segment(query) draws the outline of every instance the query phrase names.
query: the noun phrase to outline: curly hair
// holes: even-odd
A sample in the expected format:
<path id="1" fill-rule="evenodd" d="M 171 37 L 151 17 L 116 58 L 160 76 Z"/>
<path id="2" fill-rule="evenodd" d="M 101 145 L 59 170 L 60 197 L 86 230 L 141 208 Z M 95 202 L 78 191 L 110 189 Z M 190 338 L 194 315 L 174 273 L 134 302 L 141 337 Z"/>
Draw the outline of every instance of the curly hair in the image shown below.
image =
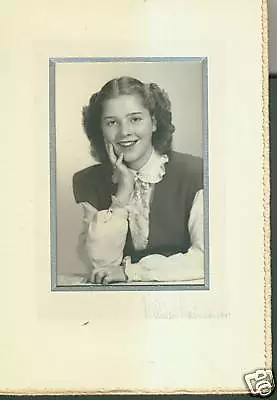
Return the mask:
<path id="1" fill-rule="evenodd" d="M 102 105 L 104 101 L 122 95 L 139 95 L 143 102 L 144 107 L 148 109 L 151 117 L 155 117 L 157 125 L 156 131 L 152 137 L 152 143 L 155 150 L 161 154 L 166 154 L 170 156 L 172 149 L 172 139 L 175 128 L 172 122 L 171 103 L 169 99 L 168 94 L 155 83 L 146 84 L 133 77 L 124 76 L 122 77 L 113 79 L 108 82 L 97 92 L 92 95 L 90 99 L 89 104 L 82 109 L 83 122 L 83 126 L 90 143 L 91 153 L 94 158 L 102 163 L 109 162 L 109 158 L 107 153 L 103 135 L 101 129 L 101 125 Z"/>

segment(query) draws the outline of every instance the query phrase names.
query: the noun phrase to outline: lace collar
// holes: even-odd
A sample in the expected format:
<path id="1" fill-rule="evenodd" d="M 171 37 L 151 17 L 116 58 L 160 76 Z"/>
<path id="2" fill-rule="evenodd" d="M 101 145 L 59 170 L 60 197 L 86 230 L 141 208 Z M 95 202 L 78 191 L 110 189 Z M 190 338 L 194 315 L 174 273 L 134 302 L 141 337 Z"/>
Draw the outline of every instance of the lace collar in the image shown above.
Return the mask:
<path id="1" fill-rule="evenodd" d="M 145 165 L 139 170 L 137 171 L 130 169 L 136 176 L 137 178 L 143 182 L 148 183 L 156 183 L 160 182 L 165 174 L 165 165 L 168 161 L 168 156 L 164 154 L 165 155 L 161 155 L 153 149 L 152 153 L 149 159 Z"/>

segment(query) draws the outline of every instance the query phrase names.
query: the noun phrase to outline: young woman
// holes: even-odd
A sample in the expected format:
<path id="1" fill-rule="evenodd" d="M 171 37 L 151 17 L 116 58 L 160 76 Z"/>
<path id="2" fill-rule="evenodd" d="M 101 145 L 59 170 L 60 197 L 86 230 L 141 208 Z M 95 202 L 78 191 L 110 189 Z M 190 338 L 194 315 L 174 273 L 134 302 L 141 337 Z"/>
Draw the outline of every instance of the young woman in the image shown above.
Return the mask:
<path id="1" fill-rule="evenodd" d="M 76 202 L 81 203 L 84 209 L 83 230 L 79 238 L 78 253 L 88 269 L 87 281 L 102 284 L 131 281 L 182 281 L 204 278 L 203 233 L 203 188 L 202 159 L 190 155 L 178 153 L 172 150 L 172 136 L 175 129 L 172 123 L 171 105 L 167 93 L 154 83 L 146 84 L 132 77 L 121 77 L 107 82 L 100 91 L 92 95 L 88 106 L 83 108 L 83 127 L 90 142 L 92 154 L 100 163 L 78 172 L 73 176 L 73 189 Z"/>

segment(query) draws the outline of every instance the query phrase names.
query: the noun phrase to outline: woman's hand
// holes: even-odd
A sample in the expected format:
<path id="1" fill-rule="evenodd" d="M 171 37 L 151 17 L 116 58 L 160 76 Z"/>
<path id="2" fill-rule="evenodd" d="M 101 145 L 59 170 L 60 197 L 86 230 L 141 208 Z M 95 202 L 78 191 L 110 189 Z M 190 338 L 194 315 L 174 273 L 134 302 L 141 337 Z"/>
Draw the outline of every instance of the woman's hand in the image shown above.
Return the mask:
<path id="1" fill-rule="evenodd" d="M 119 265 L 121 266 L 113 266 L 104 268 L 99 270 L 100 269 L 95 269 L 92 273 L 91 280 L 93 283 L 102 284 L 108 284 L 113 283 L 126 282 L 127 281 L 127 277 L 124 270 L 124 266 Z"/>
<path id="2" fill-rule="evenodd" d="M 116 197 L 120 204 L 127 205 L 129 201 L 134 188 L 134 175 L 128 168 L 124 163 L 123 158 L 123 153 L 121 153 L 118 159 L 114 151 L 113 145 L 110 142 L 107 147 L 108 147 L 108 151 L 110 159 L 114 168 L 114 172 L 113 177 L 116 184 L 117 182 L 117 190 Z"/>

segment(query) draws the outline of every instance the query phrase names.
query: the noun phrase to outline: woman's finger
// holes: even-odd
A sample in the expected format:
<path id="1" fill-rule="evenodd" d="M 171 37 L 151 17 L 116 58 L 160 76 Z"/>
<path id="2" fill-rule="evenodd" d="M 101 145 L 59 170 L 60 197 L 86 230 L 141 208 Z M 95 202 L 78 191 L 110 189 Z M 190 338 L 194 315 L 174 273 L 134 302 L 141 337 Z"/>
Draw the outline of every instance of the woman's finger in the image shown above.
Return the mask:
<path id="1" fill-rule="evenodd" d="M 91 274 L 91 278 L 90 279 L 92 283 L 95 283 L 96 279 L 96 275 L 98 272 L 98 270 L 93 269 L 92 273 Z"/>
<path id="2" fill-rule="evenodd" d="M 99 284 L 101 284 L 103 280 L 107 273 L 105 270 L 99 270 L 101 271 L 97 271 L 92 274 L 92 282 Z"/>
<path id="3" fill-rule="evenodd" d="M 111 143 L 107 143 L 107 148 L 109 157 L 112 164 L 115 165 L 117 161 L 117 159 L 114 149 L 113 145 Z"/>
<path id="4" fill-rule="evenodd" d="M 116 169 L 117 168 L 120 168 L 123 162 L 123 153 L 121 153 L 118 158 L 115 164 Z"/>
<path id="5" fill-rule="evenodd" d="M 122 282 L 126 282 L 127 279 L 125 274 L 123 271 L 122 267 L 114 267 L 113 270 L 108 273 L 104 278 L 102 282 L 103 284 L 116 283 Z"/>
<path id="6" fill-rule="evenodd" d="M 111 277 L 108 275 L 106 275 L 103 279 L 102 283 L 105 285 L 106 285 L 112 282 L 112 277 Z"/>
<path id="7" fill-rule="evenodd" d="M 97 284 L 101 284 L 103 280 L 106 275 L 106 271 L 100 271 L 96 276 L 96 282 Z"/>

